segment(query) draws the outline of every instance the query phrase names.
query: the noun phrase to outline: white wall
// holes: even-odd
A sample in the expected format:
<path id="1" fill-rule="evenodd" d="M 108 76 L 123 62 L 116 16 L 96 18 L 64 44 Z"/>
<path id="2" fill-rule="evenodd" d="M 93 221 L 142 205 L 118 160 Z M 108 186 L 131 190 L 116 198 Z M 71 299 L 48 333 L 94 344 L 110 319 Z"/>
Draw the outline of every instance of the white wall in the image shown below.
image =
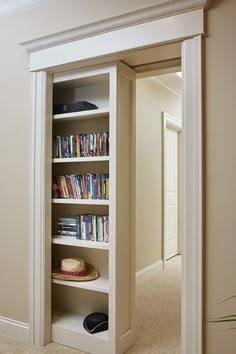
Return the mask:
<path id="1" fill-rule="evenodd" d="M 1 50 L 0 59 L 0 118 L 1 122 L 0 133 L 1 166 L 0 181 L 0 197 L 1 201 L 0 224 L 0 278 L 1 282 L 0 307 L 0 316 L 28 323 L 29 295 L 29 237 L 29 189 L 29 159 L 30 109 L 30 91 L 29 56 L 19 44 L 21 42 L 93 22 L 158 2 L 151 0 L 133 0 L 127 1 L 123 0 L 117 1 L 99 0 L 99 4 L 96 0 L 81 1 L 77 0 L 55 0 L 46 4 L 4 19 L 0 20 L 0 46 Z"/>
<path id="2" fill-rule="evenodd" d="M 176 117 L 177 119 L 181 120 L 181 99 L 159 84 L 149 78 L 144 79 L 138 79 L 136 87 L 137 94 L 136 99 L 136 270 L 138 271 L 162 259 L 162 144 L 161 135 L 162 131 L 161 116 L 161 112 L 165 111 Z"/>

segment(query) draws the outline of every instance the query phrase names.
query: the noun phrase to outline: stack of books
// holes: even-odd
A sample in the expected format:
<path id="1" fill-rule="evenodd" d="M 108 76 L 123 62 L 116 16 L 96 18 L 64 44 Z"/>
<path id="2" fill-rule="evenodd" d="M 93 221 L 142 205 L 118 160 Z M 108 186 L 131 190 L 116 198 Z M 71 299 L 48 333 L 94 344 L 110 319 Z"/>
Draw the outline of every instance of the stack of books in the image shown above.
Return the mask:
<path id="1" fill-rule="evenodd" d="M 65 136 L 53 136 L 53 151 L 52 153 L 54 158 L 67 158 L 82 157 L 105 156 L 109 155 L 109 132 L 100 132 L 102 133 L 97 133 L 81 134 Z"/>
<path id="2" fill-rule="evenodd" d="M 57 176 L 53 178 L 52 187 L 52 194 L 53 198 L 79 199 L 109 199 L 109 174 L 84 174 L 82 175 L 73 175 Z"/>
<path id="3" fill-rule="evenodd" d="M 78 216 L 62 217 L 57 220 L 58 230 L 58 235 L 68 237 L 76 237 L 77 239 L 84 240 L 104 242 L 109 242 L 109 216 L 91 215 L 76 215 Z"/>

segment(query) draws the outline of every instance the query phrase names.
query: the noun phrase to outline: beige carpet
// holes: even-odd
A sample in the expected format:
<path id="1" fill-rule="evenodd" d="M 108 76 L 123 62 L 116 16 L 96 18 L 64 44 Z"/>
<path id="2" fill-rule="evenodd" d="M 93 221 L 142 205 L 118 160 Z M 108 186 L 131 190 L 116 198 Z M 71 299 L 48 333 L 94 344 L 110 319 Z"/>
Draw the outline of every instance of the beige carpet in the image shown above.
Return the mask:
<path id="1" fill-rule="evenodd" d="M 166 262 L 166 269 L 157 275 L 155 271 L 149 272 L 148 276 L 144 275 L 137 278 L 137 334 L 138 336 L 136 344 L 126 354 L 181 354 L 181 266 L 181 257 L 177 256 Z"/>
<path id="2" fill-rule="evenodd" d="M 158 274 L 154 271 L 149 272 L 148 276 L 144 275 L 139 276 L 137 282 L 137 342 L 126 354 L 181 354 L 180 343 L 180 306 L 181 270 L 181 257 L 177 256 L 167 262 L 166 270 Z M 24 353 L 69 353 L 84 354 L 86 353 L 53 343 L 41 348 L 37 348 L 33 346 L 21 343 L 6 337 L 0 337 L 0 353 L 10 354 L 15 353 L 19 354 Z"/>

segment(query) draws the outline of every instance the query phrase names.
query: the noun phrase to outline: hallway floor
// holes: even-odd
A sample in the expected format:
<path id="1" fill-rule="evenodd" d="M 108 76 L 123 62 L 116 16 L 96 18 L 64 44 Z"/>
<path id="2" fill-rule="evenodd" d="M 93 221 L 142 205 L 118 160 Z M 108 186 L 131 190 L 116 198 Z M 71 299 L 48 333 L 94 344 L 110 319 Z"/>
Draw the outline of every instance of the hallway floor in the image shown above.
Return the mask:
<path id="1" fill-rule="evenodd" d="M 180 327 L 181 322 L 180 318 L 181 310 L 181 257 L 178 256 L 171 259 L 167 262 L 165 271 L 156 274 L 155 270 L 149 271 L 148 275 L 140 275 L 137 280 L 137 341 L 135 345 L 128 350 L 127 354 L 181 354 L 181 347 Z M 86 353 L 76 350 L 53 343 L 41 348 L 37 348 L 33 346 L 20 343 L 7 337 L 0 337 L 0 353 L 10 354 L 15 353 L 26 353 L 30 354 L 39 353 L 67 353 L 84 354 Z"/>
<path id="2" fill-rule="evenodd" d="M 137 342 L 126 354 L 181 354 L 181 256 L 176 256 L 166 262 L 166 267 L 164 271 L 157 274 L 154 270 L 149 272 L 148 275 L 142 275 L 138 277 L 137 282 Z"/>

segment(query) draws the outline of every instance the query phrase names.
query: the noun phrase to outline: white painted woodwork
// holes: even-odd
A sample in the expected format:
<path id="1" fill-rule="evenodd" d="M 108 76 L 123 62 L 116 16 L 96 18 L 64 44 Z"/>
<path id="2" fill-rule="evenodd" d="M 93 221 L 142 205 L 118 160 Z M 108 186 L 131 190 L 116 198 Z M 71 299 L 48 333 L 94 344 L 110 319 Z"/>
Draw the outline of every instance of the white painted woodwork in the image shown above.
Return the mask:
<path id="1" fill-rule="evenodd" d="M 48 177 L 51 167 L 51 154 L 46 155 L 49 162 L 45 159 L 45 142 L 50 143 L 50 126 L 46 130 L 45 119 L 49 110 L 45 108 L 45 100 L 51 96 L 50 75 L 45 72 L 49 69 L 53 73 L 100 63 L 103 67 L 106 61 L 119 59 L 123 55 L 144 49 L 150 45 L 158 47 L 166 45 L 166 41 L 170 42 L 183 41 L 182 51 L 183 75 L 183 203 L 183 238 L 182 242 L 183 256 L 182 287 L 182 354 L 202 354 L 202 209 L 201 200 L 202 196 L 201 115 L 201 39 L 198 35 L 203 34 L 203 11 L 206 1 L 196 0 L 178 0 L 165 2 L 169 12 L 162 12 L 162 7 L 157 8 L 157 13 L 141 11 L 101 23 L 88 26 L 78 32 L 62 33 L 55 37 L 39 39 L 25 44 L 25 48 L 36 50 L 31 55 L 30 71 L 45 70 L 42 72 L 32 73 L 32 107 L 30 187 L 30 337 L 33 344 L 41 345 L 50 339 L 50 324 L 48 316 L 50 315 L 50 293 L 49 260 L 50 246 L 45 249 L 50 234 L 48 217 L 52 203 L 49 199 L 45 209 L 45 183 L 48 189 L 51 182 Z M 109 167 L 111 179 L 110 218 L 110 235 L 121 235 L 121 239 L 116 244 L 117 238 L 112 237 L 109 243 L 109 300 L 102 298 L 105 307 L 109 306 L 110 326 L 109 335 L 106 340 L 90 336 L 84 333 L 79 322 L 79 312 L 70 316 L 69 311 L 52 323 L 52 339 L 60 343 L 94 353 L 102 354 L 121 353 L 134 343 L 134 301 L 135 283 L 134 252 L 134 236 L 128 233 L 131 243 L 127 245 L 127 250 L 123 249 L 128 234 L 122 232 L 122 195 L 116 187 L 125 165 L 127 157 L 124 150 L 135 139 L 125 136 L 124 146 L 118 141 L 121 137 L 117 131 L 122 116 L 118 109 L 120 97 L 129 96 L 128 91 L 132 91 L 124 81 L 120 83 L 116 70 L 115 66 L 110 71 L 110 110 L 109 123 L 112 140 Z M 120 264 L 123 251 L 125 256 L 129 255 L 130 262 L 127 261 L 124 282 L 127 291 L 122 294 L 123 288 L 117 288 L 117 281 L 123 280 L 121 273 L 117 275 Z M 134 232 L 135 227 L 125 218 L 124 229 Z M 126 194 L 123 200 L 128 210 L 131 202 L 135 204 L 135 195 L 129 201 Z M 58 286 L 54 284 L 58 288 L 67 288 L 72 295 L 72 290 L 81 292 L 89 290 Z M 121 334 L 122 322 L 126 328 L 130 322 L 132 329 Z M 117 96 L 116 89 L 121 83 L 122 89 Z M 132 148 L 132 167 L 134 164 L 134 149 Z M 127 79 L 127 71 L 122 67 L 123 74 Z M 121 126 L 125 129 L 126 120 L 121 122 Z M 99 295 L 108 296 L 104 293 L 90 292 Z M 65 38 L 69 41 L 74 39 L 73 43 L 65 43 Z M 134 217 L 131 212 L 131 219 L 134 223 Z M 120 198 L 116 200 L 116 191 Z M 46 176 L 47 184 L 42 176 Z M 133 120 L 132 127 L 136 127 Z M 62 245 L 54 247 L 68 247 Z M 41 49 L 46 46 L 51 48 Z M 54 40 L 55 46 L 51 46 Z"/>
<path id="2" fill-rule="evenodd" d="M 60 236 L 55 236 L 52 238 L 52 242 L 53 244 L 64 245 L 79 247 L 91 248 L 98 249 L 109 250 L 109 243 L 107 242 L 101 242 L 84 240 L 80 240 L 75 238 L 76 237 Z"/>
<path id="3" fill-rule="evenodd" d="M 9 337 L 14 338 L 19 341 L 22 342 L 29 343 L 29 324 L 18 321 L 0 316 L 0 335 Z"/>
<path id="4" fill-rule="evenodd" d="M 54 163 L 73 163 L 90 162 L 96 162 L 109 161 L 109 156 L 96 156 L 94 157 L 88 157 L 70 158 L 53 158 L 52 161 Z"/>
<path id="5" fill-rule="evenodd" d="M 31 137 L 33 144 L 31 151 L 30 162 L 30 171 L 31 175 L 30 182 L 30 209 L 31 213 L 30 218 L 30 266 L 30 308 L 34 309 L 30 314 L 30 341 L 36 345 L 43 345 L 49 341 L 51 337 L 51 304 L 50 277 L 49 277 L 51 265 L 51 241 L 49 236 L 51 232 L 51 221 L 50 217 L 51 203 L 50 197 L 51 193 L 51 142 L 47 140 L 45 132 L 50 136 L 52 132 L 52 79 L 50 75 L 45 72 L 37 72 L 32 75 L 32 108 Z"/>
<path id="6" fill-rule="evenodd" d="M 109 286 L 108 279 L 101 277 L 91 281 L 84 281 L 79 282 L 73 281 L 66 281 L 55 279 L 52 280 L 53 283 L 65 286 L 74 287 L 82 289 L 86 289 L 88 290 L 101 292 L 108 293 L 109 291 Z"/>
<path id="7" fill-rule="evenodd" d="M 109 200 L 101 199 L 72 199 L 58 198 L 54 198 L 53 200 L 52 198 L 52 203 L 57 204 L 71 204 L 88 205 L 110 205 Z"/>
<path id="8" fill-rule="evenodd" d="M 78 349 L 92 353 L 99 354 L 110 354 L 109 343 L 109 337 L 110 339 L 109 331 L 100 332 L 92 335 L 87 332 L 83 327 L 84 315 L 77 314 L 63 313 L 53 315 L 52 324 L 52 340 L 58 343 L 62 344 Z"/>
<path id="9" fill-rule="evenodd" d="M 50 240 L 53 246 L 52 259 L 53 267 L 57 267 L 61 259 L 78 254 L 83 258 L 97 267 L 100 276 L 97 280 L 86 282 L 69 282 L 53 279 L 52 302 L 53 306 L 52 313 L 62 310 L 66 303 L 73 307 L 73 302 L 68 299 L 74 299 L 77 303 L 75 291 L 85 291 L 107 296 L 107 298 L 85 297 L 84 310 L 82 301 L 79 309 L 76 303 L 73 310 L 68 308 L 65 314 L 66 318 L 70 318 L 70 311 L 74 311 L 74 316 L 85 315 L 85 309 L 89 306 L 91 311 L 100 307 L 109 313 L 109 339 L 99 347 L 99 339 L 93 347 L 92 353 L 109 354 L 121 353 L 134 343 L 134 313 L 134 287 L 135 277 L 133 237 L 131 227 L 131 137 L 133 88 L 135 75 L 133 70 L 120 63 L 91 69 L 56 76 L 54 86 L 66 81 L 70 75 L 69 83 L 74 80 L 79 81 L 80 77 L 86 86 L 86 76 L 90 83 L 94 75 L 106 73 L 109 78 L 109 114 L 105 118 L 109 122 L 110 142 L 110 156 L 103 159 L 87 158 L 89 169 L 95 162 L 109 169 L 110 181 L 110 200 L 65 199 L 59 198 L 50 200 L 51 190 L 51 178 L 52 162 L 51 153 L 53 116 L 52 115 L 52 101 L 47 108 L 43 100 L 43 107 L 38 114 L 38 122 L 41 126 L 40 143 L 37 145 L 47 162 L 44 166 L 46 179 L 44 180 L 37 174 L 44 186 L 43 190 L 39 190 L 41 194 L 40 204 L 35 215 L 37 222 L 45 226 L 33 231 L 33 235 L 37 235 L 37 242 L 44 244 Z M 110 237 L 109 244 L 68 239 L 60 237 L 49 238 L 51 227 L 51 214 L 54 218 L 54 209 L 60 207 L 59 212 L 64 216 L 68 207 L 73 205 L 99 208 L 108 207 Z M 40 284 L 40 297 L 43 301 L 41 305 L 32 306 L 44 313 L 43 304 L 50 305 L 50 301 L 46 299 L 45 294 L 51 294 L 50 273 L 51 255 L 48 251 L 51 247 L 46 248 L 42 247 L 33 250 L 38 262 L 43 254 L 41 264 L 37 263 L 34 269 L 40 272 L 44 281 L 43 286 L 33 270 L 34 277 Z M 70 325 L 58 328 L 54 323 L 52 327 L 52 340 L 84 350 L 90 351 L 90 343 L 81 344 L 84 340 L 77 342 L 73 345 L 74 330 L 68 329 Z M 42 345 L 50 340 L 50 336 L 51 318 L 50 307 L 46 307 L 47 311 L 47 317 L 39 318 L 36 315 L 34 327 L 38 336 L 37 339 L 32 337 L 32 342 Z M 36 86 L 35 96 L 42 98 L 38 92 L 44 92 L 43 98 L 46 98 L 48 80 L 46 72 L 35 74 L 43 78 L 41 83 L 45 85 L 44 91 L 41 87 Z M 94 115 L 95 119 L 82 120 L 84 129 L 88 129 L 97 119 Z M 76 124 L 76 121 L 64 120 L 60 131 Z M 60 160 L 61 164 L 55 164 L 66 172 L 71 164 L 64 164 Z M 48 87 L 50 91 L 49 97 L 52 97 L 52 85 Z M 48 121 L 48 125 L 41 125 L 44 120 Z M 32 161 L 37 165 L 42 159 Z M 34 203 L 39 203 L 33 198 L 33 193 L 31 196 Z M 58 288 L 67 288 L 63 292 Z M 63 323 L 67 323 L 66 319 L 61 319 Z M 36 184 L 32 191 L 36 191 Z M 47 295 L 50 300 L 52 295 Z M 57 129 L 57 123 L 53 129 Z M 85 336 L 87 342 L 89 337 Z M 36 327 L 40 324 L 41 328 Z M 79 161 L 83 161 L 82 157 Z"/>
<path id="10" fill-rule="evenodd" d="M 178 254 L 178 132 L 165 128 L 164 139 L 164 229 L 165 251 L 165 260 L 166 260 Z"/>
<path id="11" fill-rule="evenodd" d="M 182 47 L 182 65 L 183 99 L 182 103 L 183 113 L 183 132 L 182 136 L 183 150 L 183 227 L 182 252 L 182 306 L 182 354 L 202 354 L 202 247 L 202 66 L 201 62 L 202 50 L 202 46 L 201 35 L 194 38 L 184 41 Z"/>
<path id="12" fill-rule="evenodd" d="M 109 113 L 109 108 L 101 108 L 96 110 L 92 110 L 77 112 L 67 113 L 61 114 L 57 114 L 53 116 L 53 118 L 54 122 L 63 121 L 67 121 L 72 120 L 70 121 L 78 120 L 99 118 L 102 116 L 107 116 Z"/>
<path id="13" fill-rule="evenodd" d="M 150 46 L 159 43 L 166 43 L 169 41 L 177 41 L 187 37 L 193 36 L 197 34 L 203 34 L 203 10 L 199 9 L 188 13 L 183 13 L 173 16 L 142 23 L 136 25 L 115 30 L 111 32 L 103 33 L 90 37 L 83 38 L 75 41 L 37 51 L 31 53 L 30 60 L 30 71 L 52 68 L 61 65 L 103 56 L 107 56 L 119 52 L 137 49 L 144 46 Z"/>
<path id="14" fill-rule="evenodd" d="M 176 76 L 176 72 L 172 72 L 172 73 L 164 75 L 157 76 L 150 78 L 155 82 L 156 82 L 170 92 L 179 98 L 181 98 L 182 92 L 181 83 L 181 79 L 177 74 Z M 181 71 L 181 65 L 178 67 L 180 68 L 179 71 Z"/>
<path id="15" fill-rule="evenodd" d="M 111 18 L 104 19 L 97 22 L 68 30 L 48 35 L 44 37 L 38 38 L 21 43 L 29 52 L 36 51 L 68 42 L 75 41 L 79 39 L 96 35 L 102 33 L 113 31 L 123 27 L 128 27 L 140 23 L 171 16 L 181 13 L 202 9 L 211 1 L 209 0 L 161 0 L 155 4 L 122 14 L 120 14 Z"/>
<path id="16" fill-rule="evenodd" d="M 136 272 L 136 277 L 145 276 L 147 276 L 147 274 L 154 271 L 156 275 L 157 274 L 161 272 L 162 270 L 163 272 L 163 260 L 160 260 L 146 267 L 145 268 L 140 270 L 141 271 Z"/>

